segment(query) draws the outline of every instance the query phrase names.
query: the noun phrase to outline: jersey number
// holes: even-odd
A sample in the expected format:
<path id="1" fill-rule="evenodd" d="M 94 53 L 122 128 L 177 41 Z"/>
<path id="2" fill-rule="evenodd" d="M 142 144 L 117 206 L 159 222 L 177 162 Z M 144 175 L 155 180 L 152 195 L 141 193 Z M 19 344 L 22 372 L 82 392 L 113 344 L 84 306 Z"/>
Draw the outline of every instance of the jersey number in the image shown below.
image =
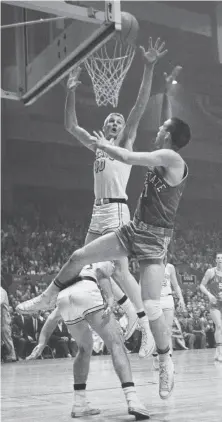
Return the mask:
<path id="1" fill-rule="evenodd" d="M 104 170 L 105 166 L 105 159 L 101 159 L 103 160 L 96 160 L 94 166 L 95 171 L 96 173 L 101 172 Z"/>

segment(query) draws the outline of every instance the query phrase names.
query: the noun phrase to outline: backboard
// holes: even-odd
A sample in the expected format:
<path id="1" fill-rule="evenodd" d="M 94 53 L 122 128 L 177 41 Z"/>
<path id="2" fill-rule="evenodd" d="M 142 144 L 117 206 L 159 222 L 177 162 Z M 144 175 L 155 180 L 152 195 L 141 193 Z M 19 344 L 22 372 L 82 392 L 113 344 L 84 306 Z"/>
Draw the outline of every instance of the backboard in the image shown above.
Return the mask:
<path id="1" fill-rule="evenodd" d="M 33 1 L 3 1 L 1 17 L 2 49 L 2 87 L 1 94 L 3 98 L 20 100 L 26 105 L 31 104 L 66 76 L 74 66 L 80 64 L 90 55 L 110 39 L 116 32 L 121 30 L 121 19 L 120 0 L 95 2 L 99 5 L 100 11 L 93 7 L 94 2 L 52 1 Z"/>

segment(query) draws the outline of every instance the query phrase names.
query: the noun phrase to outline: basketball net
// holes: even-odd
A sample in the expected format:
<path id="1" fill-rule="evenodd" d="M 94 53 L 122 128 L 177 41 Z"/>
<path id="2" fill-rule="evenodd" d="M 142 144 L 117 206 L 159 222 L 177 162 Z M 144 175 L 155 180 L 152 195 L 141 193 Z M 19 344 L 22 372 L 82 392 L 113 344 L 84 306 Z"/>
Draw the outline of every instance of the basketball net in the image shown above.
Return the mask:
<path id="1" fill-rule="evenodd" d="M 97 105 L 100 106 L 105 106 L 109 104 L 117 108 L 120 89 L 124 79 L 131 65 L 135 52 L 135 46 L 125 43 L 123 43 L 119 40 L 111 40 L 115 45 L 111 47 L 110 43 L 104 45 L 98 50 L 85 60 L 84 64 L 92 81 L 94 91 Z M 108 53 L 108 48 L 112 50 L 112 51 Z"/>

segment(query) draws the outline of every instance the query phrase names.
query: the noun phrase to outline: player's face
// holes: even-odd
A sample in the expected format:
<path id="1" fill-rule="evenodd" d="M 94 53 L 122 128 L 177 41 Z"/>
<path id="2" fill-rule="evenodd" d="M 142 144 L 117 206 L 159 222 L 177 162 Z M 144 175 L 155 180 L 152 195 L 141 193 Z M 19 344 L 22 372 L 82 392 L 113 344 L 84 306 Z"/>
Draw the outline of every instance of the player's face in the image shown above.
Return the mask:
<path id="1" fill-rule="evenodd" d="M 113 114 L 112 114 L 108 120 L 106 122 L 104 128 L 104 133 L 107 140 L 111 139 L 112 138 L 116 139 L 119 134 L 123 129 L 125 125 L 123 120 L 120 116 Z"/>
<path id="2" fill-rule="evenodd" d="M 162 126 L 159 127 L 159 131 L 158 132 L 154 143 L 155 149 L 160 149 L 164 148 L 166 140 L 168 137 L 169 133 L 168 128 L 171 123 L 171 119 L 169 119 L 165 121 Z"/>
<path id="3" fill-rule="evenodd" d="M 222 253 L 218 253 L 216 257 L 216 261 L 217 265 L 220 265 L 218 266 L 222 267 Z"/>

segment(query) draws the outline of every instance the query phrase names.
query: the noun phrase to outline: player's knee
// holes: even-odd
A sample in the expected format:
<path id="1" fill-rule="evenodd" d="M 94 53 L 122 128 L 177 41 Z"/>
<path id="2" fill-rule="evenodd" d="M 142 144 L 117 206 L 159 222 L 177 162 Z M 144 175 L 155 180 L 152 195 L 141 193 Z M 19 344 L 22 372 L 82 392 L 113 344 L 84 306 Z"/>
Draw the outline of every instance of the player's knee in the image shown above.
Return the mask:
<path id="1" fill-rule="evenodd" d="M 120 327 L 115 326 L 110 329 L 109 331 L 109 335 L 108 335 L 104 338 L 106 346 L 110 353 L 115 352 L 115 350 L 117 354 L 117 350 L 122 350 L 120 349 L 124 348 L 124 344 L 122 332 Z"/>
<path id="2" fill-rule="evenodd" d="M 150 300 L 145 300 L 143 301 L 144 305 L 148 318 L 150 321 L 154 321 L 158 319 L 162 314 L 163 313 L 162 310 L 160 302 L 160 300 L 156 300 L 148 299 Z"/>
<path id="3" fill-rule="evenodd" d="M 81 248 L 79 249 L 74 251 L 72 255 L 69 258 L 68 262 L 71 264 L 78 262 L 80 262 L 83 258 L 83 248 Z"/>
<path id="4" fill-rule="evenodd" d="M 93 348 L 93 341 L 92 337 L 87 338 L 89 339 L 83 341 L 78 344 L 78 353 L 81 355 L 87 356 L 91 356 Z"/>

